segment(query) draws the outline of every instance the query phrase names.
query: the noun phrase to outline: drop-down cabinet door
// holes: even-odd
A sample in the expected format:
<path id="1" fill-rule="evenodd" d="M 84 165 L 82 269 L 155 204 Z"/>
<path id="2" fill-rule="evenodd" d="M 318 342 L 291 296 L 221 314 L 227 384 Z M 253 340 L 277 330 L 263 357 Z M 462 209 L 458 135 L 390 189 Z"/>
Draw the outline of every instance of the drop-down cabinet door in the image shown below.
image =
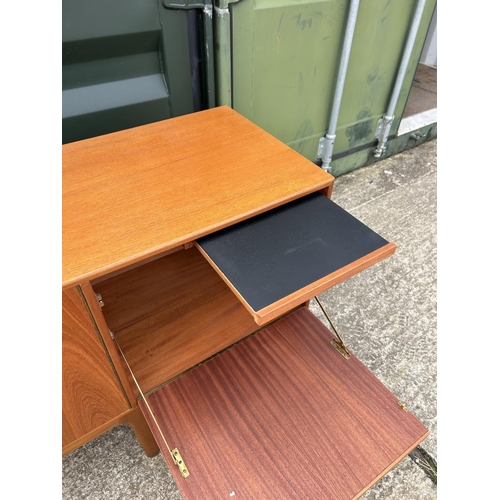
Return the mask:
<path id="1" fill-rule="evenodd" d="M 347 360 L 328 344 L 333 334 L 305 306 L 272 324 L 146 397 L 158 427 L 143 400 L 139 401 L 168 465 L 185 500 L 237 498 L 284 500 L 346 500 L 357 498 L 425 438 L 429 432 L 412 414 L 401 407 L 396 397 L 353 355 Z M 174 464 L 165 443 L 179 451 L 189 475 L 185 478 Z"/>
<path id="2" fill-rule="evenodd" d="M 259 325 L 265 324 L 320 293 L 394 253 L 396 245 L 387 241 L 322 194 L 314 193 L 197 240 L 198 248 L 245 306 Z"/>

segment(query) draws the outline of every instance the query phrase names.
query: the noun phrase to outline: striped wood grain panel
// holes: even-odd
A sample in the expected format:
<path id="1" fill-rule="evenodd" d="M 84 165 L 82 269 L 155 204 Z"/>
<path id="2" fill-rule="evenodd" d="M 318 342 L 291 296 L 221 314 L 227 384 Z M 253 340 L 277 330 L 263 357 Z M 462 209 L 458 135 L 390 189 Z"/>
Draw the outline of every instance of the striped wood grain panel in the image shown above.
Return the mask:
<path id="1" fill-rule="evenodd" d="M 162 444 L 161 449 L 185 500 L 205 498 L 229 498 L 234 490 L 234 498 L 284 500 L 309 498 L 331 500 L 356 499 L 428 435 L 428 431 L 413 415 L 400 408 L 397 400 L 367 368 L 353 356 L 347 361 L 328 345 L 332 335 L 309 310 L 302 308 L 216 357 L 149 396 L 148 401 L 171 448 L 178 447 L 190 472 L 189 478 L 182 478 Z M 155 433 L 154 425 L 141 400 L 140 405 Z"/>
<path id="2" fill-rule="evenodd" d="M 116 374 L 91 319 L 78 289 L 75 287 L 62 293 L 62 369 L 64 375 L 62 381 L 62 442 L 63 450 L 68 449 L 75 443 L 85 442 L 85 437 L 92 434 L 96 429 L 109 424 L 112 420 L 129 411 L 130 407 Z"/>

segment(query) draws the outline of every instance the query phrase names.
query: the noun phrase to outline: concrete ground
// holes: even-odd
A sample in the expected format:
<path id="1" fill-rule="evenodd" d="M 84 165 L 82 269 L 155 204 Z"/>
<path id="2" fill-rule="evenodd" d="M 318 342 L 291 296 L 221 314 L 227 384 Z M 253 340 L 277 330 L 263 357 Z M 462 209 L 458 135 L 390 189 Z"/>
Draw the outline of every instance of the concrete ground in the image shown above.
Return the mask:
<path id="1" fill-rule="evenodd" d="M 394 255 L 324 293 L 320 297 L 334 323 L 350 349 L 409 409 L 430 431 L 430 435 L 420 446 L 437 461 L 437 258 L 436 237 L 437 139 L 337 178 L 335 182 L 332 199 L 385 238 L 399 245 Z M 62 499 L 101 499 L 176 500 L 181 498 L 161 454 L 150 460 L 144 453 L 129 426 L 119 426 L 63 458 Z M 407 457 L 362 496 L 362 500 L 436 500 L 438 489 L 411 457 Z M 320 308 L 312 301 L 311 310 L 323 320 Z"/>

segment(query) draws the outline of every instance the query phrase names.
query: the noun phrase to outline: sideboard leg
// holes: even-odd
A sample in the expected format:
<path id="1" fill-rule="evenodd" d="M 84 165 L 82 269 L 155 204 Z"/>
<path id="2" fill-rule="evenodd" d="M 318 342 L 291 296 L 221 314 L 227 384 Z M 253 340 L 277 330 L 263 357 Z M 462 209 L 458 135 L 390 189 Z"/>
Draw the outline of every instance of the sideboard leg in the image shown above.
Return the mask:
<path id="1" fill-rule="evenodd" d="M 159 452 L 159 448 L 153 435 L 139 407 L 137 406 L 124 417 L 121 423 L 130 425 L 143 448 L 146 454 L 150 457 L 156 456 Z"/>

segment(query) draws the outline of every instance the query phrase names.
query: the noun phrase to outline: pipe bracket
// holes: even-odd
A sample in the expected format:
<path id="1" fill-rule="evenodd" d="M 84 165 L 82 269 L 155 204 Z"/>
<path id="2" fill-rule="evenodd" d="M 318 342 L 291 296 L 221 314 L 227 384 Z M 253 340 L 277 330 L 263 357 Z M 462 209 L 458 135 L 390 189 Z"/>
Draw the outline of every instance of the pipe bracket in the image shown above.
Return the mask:
<path id="1" fill-rule="evenodd" d="M 390 129 L 395 117 L 393 115 L 391 116 L 384 115 L 378 122 L 376 131 L 375 135 L 375 139 L 378 139 L 378 145 L 373 154 L 375 158 L 379 158 L 385 154 L 386 149 L 386 145 L 387 139 L 389 135 Z"/>
<path id="2" fill-rule="evenodd" d="M 324 137 L 320 137 L 319 141 L 317 154 L 317 158 L 322 160 L 322 169 L 328 172 L 331 172 L 330 164 L 332 160 L 333 150 L 336 135 L 332 136 L 328 134 Z"/>

